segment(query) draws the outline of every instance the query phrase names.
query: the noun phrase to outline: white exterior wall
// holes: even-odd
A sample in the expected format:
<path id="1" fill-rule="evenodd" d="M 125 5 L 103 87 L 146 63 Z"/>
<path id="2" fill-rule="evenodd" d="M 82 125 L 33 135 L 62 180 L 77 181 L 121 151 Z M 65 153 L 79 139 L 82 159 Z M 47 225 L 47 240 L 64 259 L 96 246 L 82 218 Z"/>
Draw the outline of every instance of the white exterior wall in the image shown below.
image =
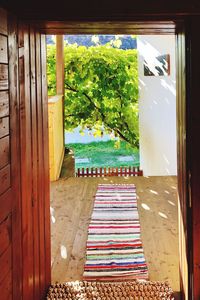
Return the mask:
<path id="1" fill-rule="evenodd" d="M 144 176 L 156 176 L 177 175 L 177 159 L 176 136 L 176 86 L 175 63 L 175 36 L 162 36 L 144 35 L 142 36 L 138 36 L 137 42 L 139 55 L 139 62 L 138 66 L 139 70 L 139 87 L 140 91 L 139 102 L 139 117 L 140 139 L 140 157 L 141 167 L 144 172 Z M 144 59 L 148 59 L 165 54 L 170 54 L 170 76 L 144 76 Z"/>

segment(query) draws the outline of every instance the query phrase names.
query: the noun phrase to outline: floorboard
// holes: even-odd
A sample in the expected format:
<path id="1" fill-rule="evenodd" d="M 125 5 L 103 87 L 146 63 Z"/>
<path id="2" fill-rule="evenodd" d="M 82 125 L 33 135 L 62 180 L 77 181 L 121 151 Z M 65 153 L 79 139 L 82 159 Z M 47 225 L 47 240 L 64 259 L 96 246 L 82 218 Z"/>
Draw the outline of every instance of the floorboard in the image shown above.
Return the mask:
<path id="1" fill-rule="evenodd" d="M 170 176 L 165 177 L 130 177 L 124 178 L 120 177 L 102 178 L 72 178 L 64 179 L 51 183 L 51 232 L 52 254 L 52 282 L 63 282 L 73 280 L 81 280 L 82 278 L 85 256 L 88 224 L 89 224 L 92 211 L 94 198 L 98 183 L 135 183 L 138 197 L 138 206 L 140 218 L 142 238 L 145 255 L 149 270 L 150 280 L 161 280 L 168 281 L 176 293 L 180 290 L 179 284 L 178 245 L 178 222 L 177 199 L 177 181 L 176 177 Z"/>

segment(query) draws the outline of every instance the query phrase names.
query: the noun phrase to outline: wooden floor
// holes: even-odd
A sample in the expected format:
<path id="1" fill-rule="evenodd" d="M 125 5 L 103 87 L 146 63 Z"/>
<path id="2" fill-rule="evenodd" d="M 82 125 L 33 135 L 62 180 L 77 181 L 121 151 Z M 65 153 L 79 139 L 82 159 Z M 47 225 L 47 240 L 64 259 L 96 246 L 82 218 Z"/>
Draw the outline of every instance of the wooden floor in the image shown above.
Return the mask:
<path id="1" fill-rule="evenodd" d="M 51 220 L 52 264 L 52 282 L 61 282 L 73 280 L 81 280 L 84 266 L 88 225 L 92 211 L 93 203 L 98 183 L 135 183 L 138 197 L 138 206 L 140 218 L 143 245 L 149 271 L 150 280 L 167 280 L 176 292 L 180 291 L 179 284 L 178 245 L 178 223 L 177 200 L 176 177 L 131 177 L 127 178 L 114 177 L 110 178 L 70 178 L 66 180 L 63 179 L 51 184 Z"/>

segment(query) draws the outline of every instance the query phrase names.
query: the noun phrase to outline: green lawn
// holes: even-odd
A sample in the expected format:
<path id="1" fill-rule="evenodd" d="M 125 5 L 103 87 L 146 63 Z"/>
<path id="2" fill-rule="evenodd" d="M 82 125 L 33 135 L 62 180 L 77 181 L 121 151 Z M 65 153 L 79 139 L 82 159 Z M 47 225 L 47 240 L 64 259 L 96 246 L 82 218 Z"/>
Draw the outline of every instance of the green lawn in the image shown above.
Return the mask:
<path id="1" fill-rule="evenodd" d="M 115 141 L 108 141 L 106 142 L 94 142 L 86 144 L 79 143 L 73 144 L 67 144 L 66 147 L 72 149 L 75 155 L 75 168 L 100 167 L 114 167 L 135 166 L 139 166 L 139 153 L 138 149 L 133 149 L 128 146 L 126 142 L 122 141 L 119 149 L 115 149 Z"/>

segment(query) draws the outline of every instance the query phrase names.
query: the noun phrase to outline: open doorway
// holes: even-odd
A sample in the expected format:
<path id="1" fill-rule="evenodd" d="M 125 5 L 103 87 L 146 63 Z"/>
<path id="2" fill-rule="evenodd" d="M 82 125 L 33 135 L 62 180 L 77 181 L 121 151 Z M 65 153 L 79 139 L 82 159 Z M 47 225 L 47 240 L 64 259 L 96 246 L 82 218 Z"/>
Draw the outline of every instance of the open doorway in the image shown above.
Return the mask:
<path id="1" fill-rule="evenodd" d="M 176 159 L 177 154 L 176 145 L 176 94 L 175 55 L 175 39 L 174 35 L 166 36 L 151 36 L 137 36 L 139 84 L 140 89 L 139 98 L 140 134 L 140 158 L 141 168 L 144 173 L 144 177 L 134 177 L 128 176 L 103 178 L 71 178 L 55 182 L 51 184 L 52 208 L 51 214 L 52 226 L 52 273 L 53 281 L 61 282 L 82 279 L 85 257 L 88 228 L 92 212 L 95 193 L 99 183 L 130 184 L 134 183 L 136 187 L 141 228 L 141 233 L 144 250 L 149 272 L 149 276 L 151 280 L 163 281 L 168 280 L 175 292 L 179 292 L 178 249 L 178 205 L 176 187 L 177 164 Z M 156 67 L 155 63 L 158 57 L 165 60 Z M 152 67 L 152 55 L 156 58 Z M 150 49 L 153 53 L 148 62 Z M 159 74 L 160 70 L 166 74 Z M 160 47 L 163 47 L 161 52 Z"/>

